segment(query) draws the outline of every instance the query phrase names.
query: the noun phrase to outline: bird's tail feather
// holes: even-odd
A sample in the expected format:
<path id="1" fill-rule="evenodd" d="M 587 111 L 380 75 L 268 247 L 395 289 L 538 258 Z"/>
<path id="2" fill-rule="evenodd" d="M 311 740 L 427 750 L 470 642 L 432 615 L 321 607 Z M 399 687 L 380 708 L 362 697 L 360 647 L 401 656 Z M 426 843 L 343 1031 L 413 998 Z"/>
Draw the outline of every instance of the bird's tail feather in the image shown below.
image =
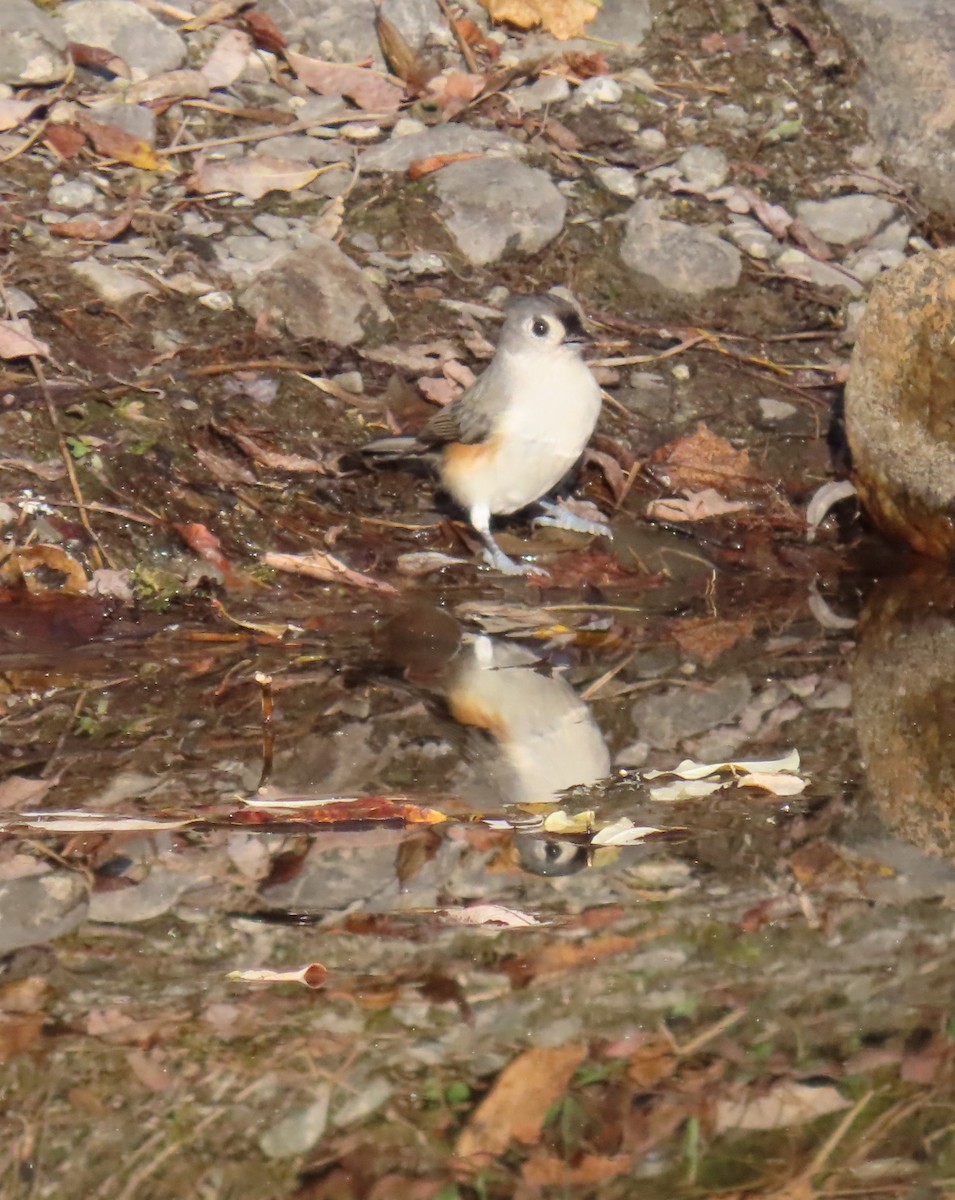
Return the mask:
<path id="1" fill-rule="evenodd" d="M 403 437 L 390 437 L 377 439 L 367 444 L 361 448 L 362 453 L 381 458 L 401 458 L 413 456 L 421 450 L 421 446 L 414 437 L 407 436 Z"/>

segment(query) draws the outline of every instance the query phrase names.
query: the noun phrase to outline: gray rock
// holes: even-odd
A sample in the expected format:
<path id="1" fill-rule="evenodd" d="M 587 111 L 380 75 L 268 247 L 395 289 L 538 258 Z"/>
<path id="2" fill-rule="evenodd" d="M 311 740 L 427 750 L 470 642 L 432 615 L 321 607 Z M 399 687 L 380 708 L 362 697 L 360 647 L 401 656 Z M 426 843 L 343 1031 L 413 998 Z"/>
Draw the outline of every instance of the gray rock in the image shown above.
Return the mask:
<path id="1" fill-rule="evenodd" d="M 870 133 L 882 144 L 897 176 L 921 189 L 921 198 L 930 206 L 951 214 L 955 213 L 955 142 L 952 137 L 955 106 L 955 28 L 950 0 L 905 0 L 905 4 L 884 0 L 821 0 L 822 7 L 865 63 L 857 95 L 868 112 Z"/>
<path id="2" fill-rule="evenodd" d="M 652 27 L 652 16 L 650 0 L 603 0 L 601 9 L 594 21 L 588 24 L 587 33 L 593 37 L 616 43 L 615 50 L 624 52 L 639 47 Z"/>
<path id="3" fill-rule="evenodd" d="M 292 45 L 298 44 L 305 53 L 340 62 L 355 63 L 372 56 L 378 66 L 384 65 L 381 50 L 374 26 L 375 0 L 263 0 L 256 6 L 275 19 L 279 27 Z M 381 11 L 398 29 L 413 49 L 421 49 L 432 27 L 444 31 L 446 27 L 437 5 L 431 0 L 382 0 Z"/>
<path id="4" fill-rule="evenodd" d="M 742 129 L 748 124 L 748 114 L 744 108 L 734 103 L 728 103 L 715 107 L 714 116 L 723 124 L 732 129 Z"/>
<path id="5" fill-rule="evenodd" d="M 854 296 L 862 295 L 863 287 L 859 280 L 848 272 L 828 263 L 820 261 L 793 246 L 784 250 L 776 259 L 776 265 L 785 273 L 791 277 L 813 283 L 819 286 L 844 289 Z"/>
<path id="6" fill-rule="evenodd" d="M 340 346 L 352 345 L 391 322 L 392 317 L 379 292 L 352 260 L 335 243 L 313 236 L 284 256 L 275 266 L 261 274 L 239 297 L 239 304 L 254 317 L 265 315 L 292 337 L 319 339 Z"/>
<path id="7" fill-rule="evenodd" d="M 625 233 L 620 252 L 624 265 L 637 275 L 651 280 L 668 291 L 687 296 L 700 296 L 712 291 L 733 288 L 739 280 L 742 268 L 742 257 L 737 249 L 711 231 L 700 227 L 660 218 L 657 205 L 639 200 L 626 216 Z"/>
<path id="8" fill-rule="evenodd" d="M 170 870 L 153 864 L 144 880 L 134 886 L 117 890 L 94 893 L 90 900 L 89 919 L 95 921 L 120 924 L 132 924 L 154 919 L 169 911 L 184 893 L 210 880 L 208 872 L 200 870 Z"/>
<path id="9" fill-rule="evenodd" d="M 429 129 L 425 132 L 395 137 L 370 147 L 361 154 L 360 163 L 362 171 L 368 173 L 405 172 L 413 162 L 432 156 L 440 156 L 471 152 L 523 156 L 526 152 L 523 146 L 502 134 L 455 124 L 445 124 Z"/>
<path id="10" fill-rule="evenodd" d="M 596 75 L 583 81 L 577 89 L 574 95 L 574 101 L 575 107 L 590 107 L 603 104 L 611 104 L 619 102 L 623 95 L 623 90 L 620 84 L 614 79 L 605 75 Z"/>
<path id="11" fill-rule="evenodd" d="M 279 1159 L 300 1155 L 312 1149 L 324 1134 L 328 1121 L 328 1115 L 332 1089 L 329 1083 L 320 1083 L 315 1088 L 316 1099 L 309 1105 L 296 1109 L 270 1126 L 259 1138 L 259 1147 L 268 1158 Z"/>
<path id="12" fill-rule="evenodd" d="M 770 397 L 763 397 L 758 400 L 758 404 L 762 421 L 767 424 L 775 424 L 786 420 L 796 414 L 797 410 L 796 406 L 785 401 Z"/>
<path id="13" fill-rule="evenodd" d="M 0 956 L 19 948 L 51 941 L 72 931 L 86 918 L 89 901 L 89 888 L 82 876 L 73 872 L 55 870 L 41 875 L 22 877 L 0 882 Z"/>
<path id="14" fill-rule="evenodd" d="M 633 172 L 622 167 L 612 166 L 603 166 L 595 169 L 594 177 L 601 187 L 611 194 L 628 199 L 635 199 L 639 190 L 639 179 Z"/>
<path id="15" fill-rule="evenodd" d="M 14 319 L 28 312 L 37 310 L 39 306 L 36 300 L 27 292 L 18 287 L 8 286 L 5 290 L 5 297 L 8 314 L 10 318 Z"/>
<path id="16" fill-rule="evenodd" d="M 570 85 L 565 77 L 557 75 L 545 75 L 531 84 L 516 89 L 509 94 L 522 111 L 527 112 L 539 111 L 548 105 L 558 103 L 568 99 L 571 93 Z"/>
<path id="17" fill-rule="evenodd" d="M 274 240 L 281 240 L 290 236 L 291 228 L 289 221 L 282 217 L 272 213 L 260 213 L 252 219 L 252 226 L 265 236 Z"/>
<path id="18" fill-rule="evenodd" d="M 720 149 L 703 145 L 696 145 L 687 149 L 677 161 L 676 166 L 684 180 L 695 190 L 705 192 L 721 187 L 726 181 L 729 175 L 729 161 L 725 153 Z"/>
<path id="19" fill-rule="evenodd" d="M 320 164 L 339 162 L 350 162 L 352 157 L 350 150 L 341 144 L 305 134 L 281 136 L 263 141 L 253 151 L 253 155 L 262 155 Z"/>
<path id="20" fill-rule="evenodd" d="M 890 201 L 871 195 L 857 193 L 837 197 L 823 201 L 800 201 L 796 207 L 797 215 L 812 233 L 823 240 L 835 245 L 845 245 L 871 238 L 898 213 L 897 207 Z"/>
<path id="21" fill-rule="evenodd" d="M 16 85 L 57 83 L 66 76 L 69 64 L 66 52 L 67 39 L 57 22 L 28 0 L 0 0 L 0 82 Z"/>
<path id="22" fill-rule="evenodd" d="M 139 138 L 152 147 L 156 143 L 156 116 L 154 111 L 145 105 L 127 104 L 120 103 L 102 106 L 92 111 L 90 115 L 96 120 L 119 127 L 132 136 Z"/>
<path id="23" fill-rule="evenodd" d="M 453 163 L 438 173 L 435 185 L 442 217 L 459 250 L 474 265 L 484 265 L 498 261 L 506 254 L 517 251 L 533 255 L 553 240 L 562 230 L 566 213 L 566 201 L 546 172 L 504 158 L 473 160 Z"/>
<path id="24" fill-rule="evenodd" d="M 81 180 L 72 180 L 50 187 L 48 194 L 48 202 L 54 205 L 76 211 L 91 207 L 99 194 L 93 185 Z"/>
<path id="25" fill-rule="evenodd" d="M 130 68 L 134 81 L 182 66 L 186 56 L 186 44 L 180 35 L 132 0 L 70 0 L 59 8 L 57 15 L 68 40 L 107 49 L 122 58 Z"/>
<path id="26" fill-rule="evenodd" d="M 683 739 L 708 732 L 731 721 L 743 711 L 751 696 L 751 686 L 745 675 L 740 673 L 726 676 L 706 686 L 671 688 L 661 694 L 646 697 L 635 704 L 632 710 L 632 720 L 642 740 L 659 749 L 674 749 Z"/>
<path id="27" fill-rule="evenodd" d="M 640 147 L 649 153 L 655 154 L 660 153 L 666 149 L 667 141 L 665 134 L 657 128 L 650 127 L 640 131 L 637 135 L 636 142 Z"/>
<path id="28" fill-rule="evenodd" d="M 276 249 L 272 241 L 265 235 L 236 234 L 226 237 L 223 243 L 226 253 L 230 256 L 247 263 L 260 263 L 273 255 Z"/>
<path id="29" fill-rule="evenodd" d="M 105 302 L 112 304 L 121 304 L 140 295 L 155 295 L 158 291 L 153 285 L 131 272 L 103 264 L 92 259 L 87 259 L 70 265 L 70 269 L 92 288 Z"/>

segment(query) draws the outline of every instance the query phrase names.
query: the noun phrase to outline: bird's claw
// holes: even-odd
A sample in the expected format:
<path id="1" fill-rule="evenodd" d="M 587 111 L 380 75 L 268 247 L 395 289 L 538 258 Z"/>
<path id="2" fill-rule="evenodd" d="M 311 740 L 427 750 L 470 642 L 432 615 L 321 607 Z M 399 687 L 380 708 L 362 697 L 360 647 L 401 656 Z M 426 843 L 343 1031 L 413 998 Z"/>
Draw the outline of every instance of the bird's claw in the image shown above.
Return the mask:
<path id="1" fill-rule="evenodd" d="M 594 536 L 612 537 L 611 526 L 605 522 L 590 520 L 575 513 L 564 505 L 543 500 L 540 505 L 544 510 L 544 514 L 533 519 L 533 527 L 551 527 Z"/>

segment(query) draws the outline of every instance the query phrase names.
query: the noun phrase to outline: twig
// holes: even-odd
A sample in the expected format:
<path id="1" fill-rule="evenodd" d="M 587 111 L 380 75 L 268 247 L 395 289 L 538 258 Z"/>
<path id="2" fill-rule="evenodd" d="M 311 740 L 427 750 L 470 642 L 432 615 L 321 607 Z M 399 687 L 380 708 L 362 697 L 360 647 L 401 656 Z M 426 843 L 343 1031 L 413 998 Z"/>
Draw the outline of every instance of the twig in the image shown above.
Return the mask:
<path id="1" fill-rule="evenodd" d="M 354 122 L 371 121 L 382 122 L 395 117 L 394 113 L 377 114 L 358 112 L 348 112 L 338 116 L 327 116 L 319 120 L 308 120 L 261 130 L 247 134 L 213 139 L 158 149 L 154 152 L 160 157 L 167 157 L 180 154 L 191 153 L 233 145 L 261 141 L 281 136 L 305 132 L 312 132 L 314 136 L 322 136 L 313 131 L 321 127 Z M 328 137 L 335 136 L 329 132 Z"/>
<path id="2" fill-rule="evenodd" d="M 656 354 L 607 358 L 589 361 L 589 365 L 600 367 L 618 367 L 650 363 L 670 358 L 709 340 L 709 335 L 702 333 L 697 336 L 691 337 L 675 346 Z"/>
<path id="3" fill-rule="evenodd" d="M 712 1026 L 701 1033 L 684 1045 L 680 1045 L 672 1035 L 664 1022 L 661 1022 L 661 1030 L 676 1054 L 680 1057 L 686 1057 L 692 1055 L 712 1040 L 740 1021 L 746 1014 L 748 1010 L 744 1008 L 736 1008 L 726 1014 Z"/>
<path id="4" fill-rule="evenodd" d="M 85 501 L 81 491 L 72 456 L 59 422 L 58 414 L 39 359 L 36 355 L 30 355 L 29 359 L 44 398 L 51 424 L 57 438 L 61 454 L 71 485 L 81 523 L 92 541 L 92 557 L 95 567 L 102 568 L 106 562 L 113 566 L 103 550 L 98 538 L 91 526 Z"/>
<path id="5" fill-rule="evenodd" d="M 437 0 L 438 5 L 446 19 L 460 47 L 464 61 L 470 73 L 481 74 L 472 50 L 452 14 L 446 0 Z"/>

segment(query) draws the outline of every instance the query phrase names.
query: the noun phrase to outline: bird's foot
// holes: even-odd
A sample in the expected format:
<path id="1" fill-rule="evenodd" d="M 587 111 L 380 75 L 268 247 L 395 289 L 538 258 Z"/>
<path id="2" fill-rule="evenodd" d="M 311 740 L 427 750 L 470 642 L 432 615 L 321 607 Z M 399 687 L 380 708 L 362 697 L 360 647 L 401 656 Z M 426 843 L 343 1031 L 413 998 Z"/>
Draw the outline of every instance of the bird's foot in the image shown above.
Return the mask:
<path id="1" fill-rule="evenodd" d="M 589 519 L 571 510 L 565 503 L 540 500 L 539 505 L 544 511 L 544 515 L 534 518 L 532 523 L 535 527 L 540 526 L 552 527 L 595 536 L 613 536 L 609 523 Z"/>
<path id="2" fill-rule="evenodd" d="M 488 566 L 502 574 L 509 576 L 534 575 L 547 576 L 548 572 L 538 565 L 532 562 L 516 561 L 508 556 L 498 547 L 486 546 L 483 552 L 484 561 Z"/>

